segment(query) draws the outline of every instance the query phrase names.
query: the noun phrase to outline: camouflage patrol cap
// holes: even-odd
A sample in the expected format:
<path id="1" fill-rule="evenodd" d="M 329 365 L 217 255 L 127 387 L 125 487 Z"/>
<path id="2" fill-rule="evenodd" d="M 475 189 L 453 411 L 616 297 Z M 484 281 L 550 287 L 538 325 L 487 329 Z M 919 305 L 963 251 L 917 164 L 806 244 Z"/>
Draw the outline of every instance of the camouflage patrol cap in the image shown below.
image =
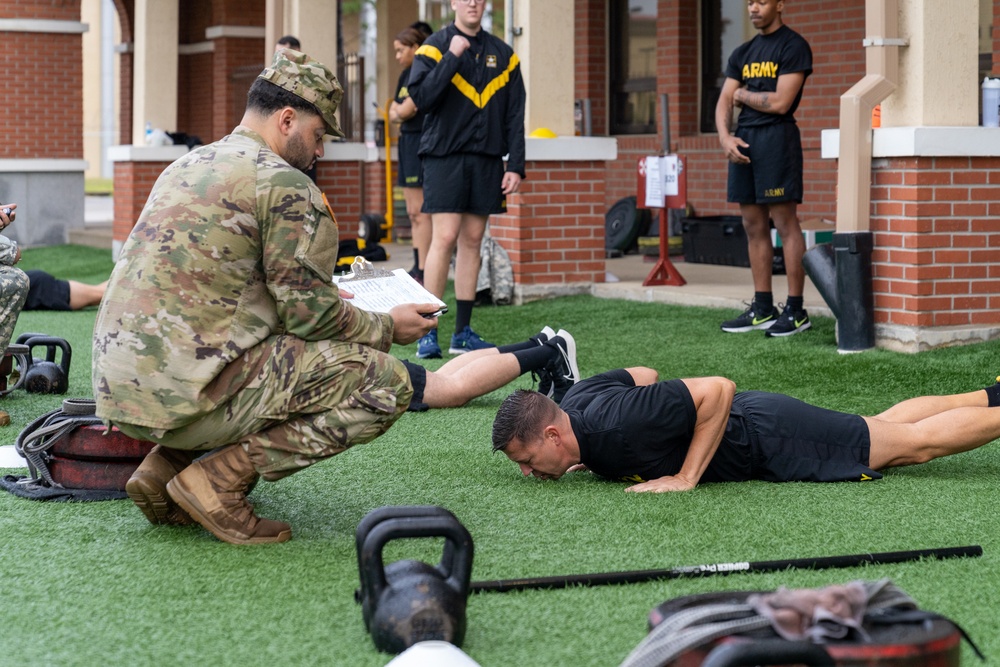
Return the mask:
<path id="1" fill-rule="evenodd" d="M 335 113 L 343 96 L 343 90 L 335 75 L 323 64 L 303 53 L 290 49 L 280 49 L 275 52 L 271 65 L 263 70 L 258 77 L 276 85 L 312 104 L 317 110 L 325 122 L 327 133 L 339 137 L 345 136 L 340 128 Z"/>

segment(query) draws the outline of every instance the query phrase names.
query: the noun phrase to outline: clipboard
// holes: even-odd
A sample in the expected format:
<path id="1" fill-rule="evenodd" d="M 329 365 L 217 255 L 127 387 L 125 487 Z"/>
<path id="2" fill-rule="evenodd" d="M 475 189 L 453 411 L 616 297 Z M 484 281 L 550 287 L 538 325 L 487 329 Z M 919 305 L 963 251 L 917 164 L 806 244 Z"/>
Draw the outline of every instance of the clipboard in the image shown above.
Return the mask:
<path id="1" fill-rule="evenodd" d="M 412 303 L 435 303 L 439 309 L 432 313 L 425 313 L 424 317 L 432 319 L 448 311 L 447 305 L 410 276 L 406 270 L 401 268 L 390 271 L 376 267 L 361 256 L 357 256 L 352 263 L 349 273 L 334 279 L 337 285 L 343 285 L 345 289 L 355 295 L 346 302 L 368 311 L 386 313 L 397 305 Z"/>

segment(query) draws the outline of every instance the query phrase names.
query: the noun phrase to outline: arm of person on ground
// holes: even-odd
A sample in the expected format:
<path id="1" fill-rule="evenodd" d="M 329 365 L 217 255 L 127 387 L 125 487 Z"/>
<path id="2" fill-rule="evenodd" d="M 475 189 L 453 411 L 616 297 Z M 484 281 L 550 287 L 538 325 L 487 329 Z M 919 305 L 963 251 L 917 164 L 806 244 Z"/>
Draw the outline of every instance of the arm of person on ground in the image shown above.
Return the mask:
<path id="1" fill-rule="evenodd" d="M 661 492 L 690 490 L 696 486 L 715 453 L 724 435 L 735 390 L 735 383 L 724 377 L 708 377 L 681 380 L 690 392 L 697 414 L 693 435 L 683 463 L 677 474 L 647 481 L 627 488 L 626 492 Z"/>
<path id="2" fill-rule="evenodd" d="M 806 72 L 792 72 L 778 77 L 775 91 L 752 92 L 744 87 L 740 87 L 733 93 L 733 102 L 747 106 L 763 113 L 782 115 L 788 112 L 792 107 L 805 81 Z"/>
<path id="3" fill-rule="evenodd" d="M 736 91 L 740 89 L 740 83 L 737 79 L 727 78 L 720 93 L 715 114 L 715 119 L 717 131 L 722 148 L 728 160 L 735 163 L 750 163 L 749 158 L 739 151 L 740 147 L 749 147 L 746 142 L 732 134 L 730 130 L 733 121 L 734 97 Z"/>

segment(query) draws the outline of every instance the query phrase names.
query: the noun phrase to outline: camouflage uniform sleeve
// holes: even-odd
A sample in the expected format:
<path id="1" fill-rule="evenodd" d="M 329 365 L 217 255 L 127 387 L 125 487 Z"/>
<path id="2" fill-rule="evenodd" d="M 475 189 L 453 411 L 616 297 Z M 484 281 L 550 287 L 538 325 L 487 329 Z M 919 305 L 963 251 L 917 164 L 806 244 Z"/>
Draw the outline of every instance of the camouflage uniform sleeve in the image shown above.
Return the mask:
<path id="1" fill-rule="evenodd" d="M 0 236 L 0 264 L 11 266 L 15 265 L 18 247 L 16 242 L 4 236 Z"/>
<path id="2" fill-rule="evenodd" d="M 259 191 L 264 268 L 269 291 L 275 299 L 278 315 L 286 333 L 308 340 L 336 340 L 359 343 L 387 352 L 392 345 L 393 323 L 390 315 L 373 313 L 356 308 L 340 298 L 338 288 L 331 282 L 338 251 L 339 232 L 318 188 L 300 171 L 286 168 L 275 171 L 270 179 L 259 179 Z"/>

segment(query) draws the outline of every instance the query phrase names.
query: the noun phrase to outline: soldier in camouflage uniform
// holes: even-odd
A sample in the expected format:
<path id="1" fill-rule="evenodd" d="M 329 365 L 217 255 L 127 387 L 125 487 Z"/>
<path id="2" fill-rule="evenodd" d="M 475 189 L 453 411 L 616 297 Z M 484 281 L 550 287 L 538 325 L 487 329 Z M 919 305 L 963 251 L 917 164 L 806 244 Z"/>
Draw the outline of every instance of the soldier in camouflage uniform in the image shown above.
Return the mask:
<path id="1" fill-rule="evenodd" d="M 21 258 L 20 249 L 15 241 L 0 235 L 0 355 L 7 348 L 11 341 L 18 317 L 25 302 L 29 288 L 29 280 L 24 272 L 14 266 Z M 16 204 L 10 203 L 0 207 L 0 232 L 14 221 Z M 9 416 L 5 411 L 0 410 L 0 422 L 10 423 Z"/>
<path id="2" fill-rule="evenodd" d="M 341 135 L 335 113 L 343 91 L 330 69 L 301 53 L 282 49 L 250 88 L 245 116 L 231 135 L 192 151 L 168 167 L 159 177 L 113 271 L 94 326 L 93 383 L 98 415 L 130 436 L 159 443 L 127 483 L 128 494 L 152 523 L 199 523 L 220 539 L 234 544 L 281 542 L 291 538 L 289 525 L 255 516 L 245 492 L 259 477 L 272 482 L 381 434 L 407 409 L 412 391 L 404 365 L 387 353 L 392 343 L 412 343 L 437 324 L 421 314 L 436 311 L 435 304 L 400 305 L 386 315 L 361 311 L 342 298 L 331 279 L 338 250 L 338 227 L 321 192 L 304 173 L 322 155 L 324 134 Z"/>

